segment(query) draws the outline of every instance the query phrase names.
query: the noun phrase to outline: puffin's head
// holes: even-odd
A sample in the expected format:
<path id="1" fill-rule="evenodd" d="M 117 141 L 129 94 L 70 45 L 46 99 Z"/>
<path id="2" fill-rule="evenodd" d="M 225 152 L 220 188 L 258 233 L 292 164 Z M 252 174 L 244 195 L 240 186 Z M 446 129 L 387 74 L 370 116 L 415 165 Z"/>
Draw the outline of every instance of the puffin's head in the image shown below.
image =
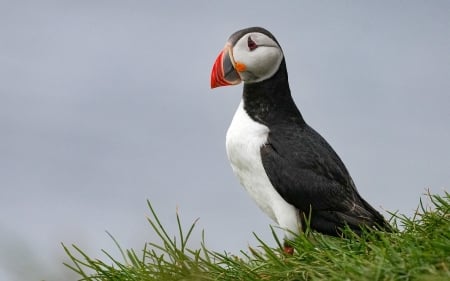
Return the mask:
<path id="1" fill-rule="evenodd" d="M 278 43 L 273 35 L 268 31 L 263 28 L 257 27 L 251 27 L 236 32 L 230 36 L 224 48 L 219 54 L 214 64 L 211 75 L 211 88 L 230 85 L 234 85 L 239 84 L 242 80 L 245 83 L 253 83 L 265 80 L 273 76 L 278 70 L 283 59 L 283 53 Z"/>

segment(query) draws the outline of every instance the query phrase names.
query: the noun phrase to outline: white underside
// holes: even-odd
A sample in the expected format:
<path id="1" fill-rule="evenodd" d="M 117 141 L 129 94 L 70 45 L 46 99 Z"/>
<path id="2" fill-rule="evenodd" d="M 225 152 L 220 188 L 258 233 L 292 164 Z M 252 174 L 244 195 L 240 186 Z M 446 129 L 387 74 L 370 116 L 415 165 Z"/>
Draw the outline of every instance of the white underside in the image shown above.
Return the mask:
<path id="1" fill-rule="evenodd" d="M 245 111 L 243 107 L 243 101 L 241 101 L 230 126 L 227 132 L 226 141 L 227 154 L 233 170 L 241 184 L 264 212 L 282 228 L 289 230 L 286 234 L 290 239 L 292 237 L 289 232 L 298 233 L 301 227 L 298 212 L 295 207 L 285 201 L 278 193 L 272 185 L 263 167 L 261 158 L 260 149 L 266 142 L 270 128 L 252 120 Z"/>

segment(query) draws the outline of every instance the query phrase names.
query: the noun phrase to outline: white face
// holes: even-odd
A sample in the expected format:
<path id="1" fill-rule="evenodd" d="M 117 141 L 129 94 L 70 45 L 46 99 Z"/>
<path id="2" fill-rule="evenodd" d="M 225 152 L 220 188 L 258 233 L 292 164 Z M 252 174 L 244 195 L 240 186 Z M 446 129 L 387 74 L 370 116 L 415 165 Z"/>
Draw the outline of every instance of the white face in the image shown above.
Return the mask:
<path id="1" fill-rule="evenodd" d="M 232 54 L 235 67 L 244 82 L 249 83 L 259 82 L 267 79 L 273 76 L 277 71 L 283 59 L 283 54 L 277 43 L 269 37 L 264 34 L 257 32 L 253 32 L 245 35 L 237 41 L 232 50 Z"/>

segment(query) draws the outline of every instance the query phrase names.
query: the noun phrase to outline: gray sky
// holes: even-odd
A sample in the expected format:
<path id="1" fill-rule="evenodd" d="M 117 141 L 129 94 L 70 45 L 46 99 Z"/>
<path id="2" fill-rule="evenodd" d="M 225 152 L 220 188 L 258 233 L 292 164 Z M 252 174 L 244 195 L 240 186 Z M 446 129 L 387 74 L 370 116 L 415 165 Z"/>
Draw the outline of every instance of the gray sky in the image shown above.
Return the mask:
<path id="1" fill-rule="evenodd" d="M 76 244 L 96 257 L 101 257 L 100 248 L 118 254 L 105 229 L 113 234 L 123 247 L 141 249 L 145 241 L 155 241 L 145 218 L 148 213 L 146 198 L 151 201 L 170 231 L 175 231 L 175 212 L 177 207 L 186 226 L 199 217 L 198 230 L 205 229 L 207 245 L 212 249 L 236 253 L 254 243 L 253 231 L 271 243 L 270 222 L 239 185 L 229 166 L 225 151 L 225 133 L 240 100 L 243 85 L 209 90 L 209 75 L 214 59 L 230 34 L 241 28 L 258 25 L 267 28 L 277 37 L 285 53 L 293 95 L 307 122 L 327 139 L 344 161 L 361 193 L 377 209 L 412 214 L 426 188 L 438 194 L 450 185 L 450 16 L 450 1 L 257 1 L 185 1 L 180 3 L 143 1 L 12 1 L 2 0 L 0 8 L 0 280 L 59 280 L 68 271 L 60 264 L 65 256 L 59 243 Z M 200 237 L 198 232 L 193 241 L 194 245 Z"/>

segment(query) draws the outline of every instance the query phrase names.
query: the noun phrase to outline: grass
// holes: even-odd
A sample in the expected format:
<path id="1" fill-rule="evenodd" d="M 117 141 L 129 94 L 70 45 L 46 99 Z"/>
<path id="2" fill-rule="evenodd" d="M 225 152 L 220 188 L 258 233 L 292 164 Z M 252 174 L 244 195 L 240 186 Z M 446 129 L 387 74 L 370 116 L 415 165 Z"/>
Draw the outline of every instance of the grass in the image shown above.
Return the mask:
<path id="1" fill-rule="evenodd" d="M 187 244 L 195 226 L 195 222 L 186 230 L 182 228 L 180 218 L 177 213 L 178 232 L 175 237 L 168 233 L 149 202 L 148 204 L 151 214 L 148 220 L 153 230 L 160 239 L 160 243 L 147 243 L 142 250 L 123 250 L 114 239 L 122 254 L 122 260 L 117 260 L 106 252 L 106 261 L 91 258 L 75 245 L 69 247 L 62 245 L 71 261 L 67 266 L 79 275 L 79 280 L 124 281 L 137 280 L 141 281 L 162 280 L 166 281 L 177 280 L 241 280 L 245 281 L 260 280 L 415 280 L 450 280 L 450 194 L 446 192 L 443 196 L 428 195 L 433 205 L 427 209 L 421 202 L 415 215 L 411 218 L 393 213 L 391 223 L 402 231 L 395 233 L 368 231 L 360 237 L 346 229 L 346 238 L 336 238 L 322 235 L 308 230 L 305 234 L 297 237 L 292 243 L 296 253 L 292 256 L 285 255 L 282 250 L 282 242 L 272 229 L 276 247 L 271 246 L 257 237 L 258 243 L 257 247 L 242 251 L 237 255 L 216 252 L 208 250 L 204 243 L 197 249 L 190 249 Z"/>

